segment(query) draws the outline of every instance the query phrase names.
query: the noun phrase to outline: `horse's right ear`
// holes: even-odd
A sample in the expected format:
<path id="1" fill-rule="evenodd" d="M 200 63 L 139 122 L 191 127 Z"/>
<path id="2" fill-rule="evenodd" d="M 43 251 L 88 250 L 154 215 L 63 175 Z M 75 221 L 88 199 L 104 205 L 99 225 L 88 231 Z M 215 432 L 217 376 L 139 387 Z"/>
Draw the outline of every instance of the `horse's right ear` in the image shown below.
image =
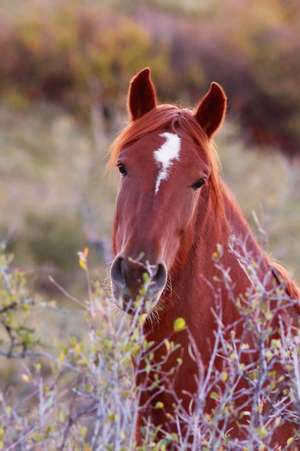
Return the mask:
<path id="1" fill-rule="evenodd" d="M 128 109 L 130 116 L 132 120 L 138 119 L 151 110 L 156 107 L 157 102 L 156 95 L 156 91 L 153 83 L 151 79 L 151 72 L 149 67 L 143 69 L 134 76 L 131 80 L 129 85 L 128 98 Z"/>

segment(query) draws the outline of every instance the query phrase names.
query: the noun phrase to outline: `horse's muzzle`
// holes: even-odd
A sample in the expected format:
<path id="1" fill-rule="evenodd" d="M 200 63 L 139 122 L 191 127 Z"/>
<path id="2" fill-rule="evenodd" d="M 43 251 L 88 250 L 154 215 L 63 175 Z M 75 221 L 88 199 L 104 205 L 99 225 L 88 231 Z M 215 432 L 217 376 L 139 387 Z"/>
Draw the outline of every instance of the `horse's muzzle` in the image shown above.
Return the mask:
<path id="1" fill-rule="evenodd" d="M 134 314 L 138 311 L 141 313 L 147 312 L 147 309 L 152 308 L 157 302 L 166 284 L 167 278 L 167 270 L 165 264 L 161 263 L 153 265 L 149 264 L 127 257 L 118 255 L 114 260 L 111 267 L 111 277 L 113 294 L 115 299 L 119 302 L 121 301 L 123 310 L 130 314 Z"/>

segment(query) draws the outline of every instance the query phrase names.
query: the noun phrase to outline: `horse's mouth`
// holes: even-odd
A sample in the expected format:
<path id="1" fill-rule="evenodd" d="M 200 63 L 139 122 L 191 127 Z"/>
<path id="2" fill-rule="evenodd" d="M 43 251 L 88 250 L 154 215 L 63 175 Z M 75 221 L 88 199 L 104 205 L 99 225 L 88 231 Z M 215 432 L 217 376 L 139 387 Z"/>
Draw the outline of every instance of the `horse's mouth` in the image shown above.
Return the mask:
<path id="1" fill-rule="evenodd" d="M 128 293 L 121 292 L 118 286 L 114 286 L 112 283 L 112 288 L 113 296 L 114 300 L 118 307 L 126 313 L 131 316 L 146 314 L 150 314 L 158 304 L 163 290 L 159 293 L 151 293 L 151 290 L 142 295 L 132 296 Z"/>

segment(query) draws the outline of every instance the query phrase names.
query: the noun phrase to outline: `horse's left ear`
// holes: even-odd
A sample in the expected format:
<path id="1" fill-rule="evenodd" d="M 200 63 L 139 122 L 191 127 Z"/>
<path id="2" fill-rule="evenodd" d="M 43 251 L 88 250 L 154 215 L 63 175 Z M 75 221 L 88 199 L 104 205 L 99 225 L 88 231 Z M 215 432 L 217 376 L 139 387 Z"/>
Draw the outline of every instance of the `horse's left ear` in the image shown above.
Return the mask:
<path id="1" fill-rule="evenodd" d="M 151 79 L 151 73 L 150 68 L 146 67 L 135 75 L 130 82 L 128 94 L 128 110 L 132 120 L 138 119 L 146 113 L 155 108 L 157 102 L 156 95 L 156 91 L 153 83 Z"/>
<path id="2" fill-rule="evenodd" d="M 226 112 L 227 104 L 227 98 L 225 93 L 222 87 L 216 82 L 212 82 L 209 90 L 205 95 L 200 101 L 194 111 L 194 116 L 209 138 L 215 133 L 222 124 L 224 120 Z"/>

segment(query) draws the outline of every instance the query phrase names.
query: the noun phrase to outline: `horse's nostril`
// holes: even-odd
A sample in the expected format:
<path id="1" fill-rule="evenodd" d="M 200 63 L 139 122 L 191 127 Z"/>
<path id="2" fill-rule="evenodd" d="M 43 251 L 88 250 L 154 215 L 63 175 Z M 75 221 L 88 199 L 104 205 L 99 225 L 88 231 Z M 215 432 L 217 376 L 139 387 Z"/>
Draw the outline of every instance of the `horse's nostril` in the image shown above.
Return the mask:
<path id="1" fill-rule="evenodd" d="M 116 257 L 112 264 L 111 269 L 111 279 L 116 283 L 119 285 L 125 285 L 125 279 L 123 266 L 124 264 L 124 258 L 119 256 L 117 257 Z"/>
<path id="2" fill-rule="evenodd" d="M 166 268 L 164 264 L 160 263 L 161 264 L 158 264 L 156 269 L 155 274 L 152 275 L 152 280 L 155 284 L 157 288 L 161 289 L 165 284 L 167 279 L 167 272 Z"/>

